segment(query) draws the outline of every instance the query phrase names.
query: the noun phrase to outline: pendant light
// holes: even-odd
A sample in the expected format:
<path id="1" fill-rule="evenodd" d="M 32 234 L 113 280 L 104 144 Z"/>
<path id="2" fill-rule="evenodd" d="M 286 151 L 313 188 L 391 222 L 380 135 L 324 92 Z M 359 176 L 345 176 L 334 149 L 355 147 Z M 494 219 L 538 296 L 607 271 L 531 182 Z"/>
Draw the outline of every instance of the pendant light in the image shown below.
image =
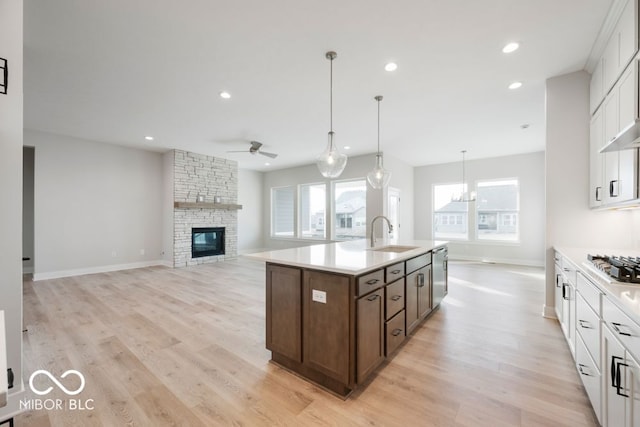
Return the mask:
<path id="1" fill-rule="evenodd" d="M 332 117 L 333 82 L 333 61 L 337 56 L 337 52 L 330 51 L 325 54 L 325 57 L 331 61 L 330 74 L 330 131 L 328 134 L 328 143 L 325 151 L 316 158 L 316 162 L 319 170 L 322 175 L 327 178 L 337 178 L 343 171 L 347 162 L 347 156 L 339 152 L 334 142 L 334 135 Z"/>
<path id="2" fill-rule="evenodd" d="M 377 102 L 378 115 L 377 119 L 378 125 L 377 132 L 378 136 L 377 141 L 377 146 L 376 163 L 374 169 L 367 174 L 367 180 L 374 189 L 381 189 L 387 186 L 391 177 L 391 173 L 383 167 L 383 156 L 380 150 L 380 103 L 384 97 L 379 95 L 374 98 Z"/>
<path id="3" fill-rule="evenodd" d="M 468 192 L 466 189 L 467 187 L 465 179 L 465 158 L 466 150 L 462 150 L 462 189 L 461 193 L 456 194 L 452 195 L 451 202 L 472 202 L 476 200 L 476 192 L 474 191 Z"/>

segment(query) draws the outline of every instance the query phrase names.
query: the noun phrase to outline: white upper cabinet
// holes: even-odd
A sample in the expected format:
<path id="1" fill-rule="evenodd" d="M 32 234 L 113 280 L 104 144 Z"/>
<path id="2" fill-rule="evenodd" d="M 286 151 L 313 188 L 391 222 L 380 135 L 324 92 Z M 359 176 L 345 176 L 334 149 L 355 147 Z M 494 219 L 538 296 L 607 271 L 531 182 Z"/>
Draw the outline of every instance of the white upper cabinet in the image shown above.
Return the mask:
<path id="1" fill-rule="evenodd" d="M 603 147 L 604 140 L 603 109 L 599 109 L 593 117 L 590 124 L 590 193 L 589 197 L 590 201 L 590 207 L 594 208 L 602 205 L 604 198 L 604 160 L 605 156 L 598 151 Z"/>
<path id="2" fill-rule="evenodd" d="M 593 114 L 600 105 L 604 97 L 603 67 L 604 60 L 601 58 L 597 63 L 595 68 L 592 74 L 590 82 L 590 113 Z"/>
<path id="3" fill-rule="evenodd" d="M 604 87 L 603 95 L 609 91 L 629 62 L 635 55 L 638 49 L 638 44 L 637 25 L 638 17 L 637 0 L 628 0 L 621 16 L 606 46 L 602 59 Z M 598 101 L 591 101 L 593 103 Z"/>

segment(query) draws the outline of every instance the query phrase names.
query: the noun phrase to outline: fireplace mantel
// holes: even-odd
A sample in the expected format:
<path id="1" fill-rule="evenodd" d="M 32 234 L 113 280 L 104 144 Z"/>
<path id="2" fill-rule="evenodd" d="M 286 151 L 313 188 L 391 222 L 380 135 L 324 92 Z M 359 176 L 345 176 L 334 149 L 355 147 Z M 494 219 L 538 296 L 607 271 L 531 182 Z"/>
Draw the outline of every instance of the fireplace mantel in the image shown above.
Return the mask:
<path id="1" fill-rule="evenodd" d="M 201 202 L 179 202 L 177 200 L 174 204 L 174 208 L 189 209 L 213 209 L 234 210 L 238 210 L 242 209 L 242 205 L 234 204 L 213 203 Z"/>

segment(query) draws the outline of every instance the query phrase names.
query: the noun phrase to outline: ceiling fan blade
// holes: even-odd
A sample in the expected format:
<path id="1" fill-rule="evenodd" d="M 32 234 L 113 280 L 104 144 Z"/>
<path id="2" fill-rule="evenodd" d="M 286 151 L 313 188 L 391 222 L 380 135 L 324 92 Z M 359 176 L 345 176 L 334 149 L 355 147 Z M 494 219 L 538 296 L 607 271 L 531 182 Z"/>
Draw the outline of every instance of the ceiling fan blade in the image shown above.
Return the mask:
<path id="1" fill-rule="evenodd" d="M 265 156 L 272 158 L 276 158 L 278 155 L 279 154 L 265 152 L 263 151 L 259 151 L 257 152 Z"/>
<path id="2" fill-rule="evenodd" d="M 227 151 L 227 153 L 247 153 L 250 151 L 244 150 L 239 150 L 234 151 Z"/>

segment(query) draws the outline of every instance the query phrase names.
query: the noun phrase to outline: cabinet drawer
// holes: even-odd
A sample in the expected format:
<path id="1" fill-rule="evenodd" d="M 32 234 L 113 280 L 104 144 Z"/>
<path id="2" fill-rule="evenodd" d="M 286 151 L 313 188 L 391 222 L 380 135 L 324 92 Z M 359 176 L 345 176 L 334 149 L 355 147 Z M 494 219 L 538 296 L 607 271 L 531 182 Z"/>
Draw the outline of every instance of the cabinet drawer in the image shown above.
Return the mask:
<path id="1" fill-rule="evenodd" d="M 405 266 L 404 261 L 396 264 L 389 266 L 385 268 L 385 279 L 386 283 L 391 283 L 405 275 Z"/>
<path id="2" fill-rule="evenodd" d="M 592 309 L 580 293 L 577 293 L 576 300 L 576 328 L 583 340 L 586 347 L 598 368 L 600 368 L 600 321 L 599 317 Z"/>
<path id="3" fill-rule="evenodd" d="M 590 356 L 585 346 L 580 337 L 577 337 L 576 342 L 576 350 L 575 354 L 576 368 L 577 368 L 584 386 L 598 420 L 601 420 L 601 375 Z"/>
<path id="4" fill-rule="evenodd" d="M 371 291 L 375 290 L 384 285 L 384 270 L 380 269 L 366 275 L 362 276 L 357 279 L 358 287 L 358 295 L 363 295 Z"/>
<path id="5" fill-rule="evenodd" d="M 404 284 L 404 279 L 400 279 L 391 284 L 386 286 L 385 291 L 385 319 L 390 319 L 397 313 L 404 308 L 405 299 L 404 296 L 405 289 Z"/>
<path id="6" fill-rule="evenodd" d="M 389 356 L 404 340 L 406 335 L 405 330 L 405 311 L 403 310 L 390 320 L 385 323 L 385 333 L 386 337 L 385 346 L 385 356 Z"/>
<path id="7" fill-rule="evenodd" d="M 603 307 L 603 319 L 612 332 L 627 349 L 631 354 L 637 361 L 640 354 L 640 326 L 632 320 L 625 314 L 606 297 L 602 297 Z"/>
<path id="8" fill-rule="evenodd" d="M 578 272 L 577 275 L 577 289 L 584 299 L 598 316 L 599 318 L 601 315 L 601 296 L 602 294 L 595 285 L 592 284 L 582 273 Z"/>
<path id="9" fill-rule="evenodd" d="M 431 252 L 412 258 L 406 261 L 406 273 L 408 274 L 421 268 L 427 265 L 431 264 Z"/>

